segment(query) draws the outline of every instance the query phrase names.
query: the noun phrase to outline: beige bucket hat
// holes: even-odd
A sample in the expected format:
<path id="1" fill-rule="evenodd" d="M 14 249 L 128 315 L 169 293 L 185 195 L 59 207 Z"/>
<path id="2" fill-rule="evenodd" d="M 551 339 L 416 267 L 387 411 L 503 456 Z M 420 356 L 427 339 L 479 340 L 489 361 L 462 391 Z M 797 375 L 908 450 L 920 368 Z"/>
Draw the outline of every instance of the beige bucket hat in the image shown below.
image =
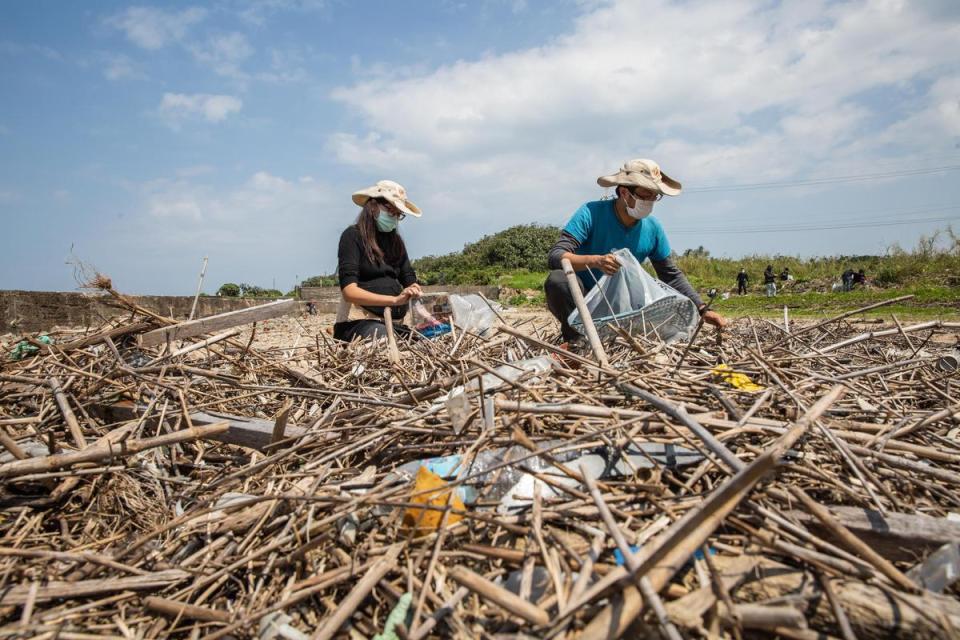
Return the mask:
<path id="1" fill-rule="evenodd" d="M 626 162 L 617 174 L 599 177 L 597 181 L 600 186 L 607 187 L 613 187 L 621 185 L 644 187 L 668 196 L 675 196 L 680 194 L 682 189 L 681 183 L 671 178 L 661 171 L 660 167 L 655 161 L 648 159 L 634 159 Z"/>
<path id="2" fill-rule="evenodd" d="M 361 207 L 371 198 L 382 198 L 390 202 L 402 212 L 419 218 L 422 214 L 421 210 L 407 198 L 406 190 L 402 185 L 390 180 L 381 180 L 374 185 L 365 189 L 353 193 L 352 198 L 353 202 Z"/>

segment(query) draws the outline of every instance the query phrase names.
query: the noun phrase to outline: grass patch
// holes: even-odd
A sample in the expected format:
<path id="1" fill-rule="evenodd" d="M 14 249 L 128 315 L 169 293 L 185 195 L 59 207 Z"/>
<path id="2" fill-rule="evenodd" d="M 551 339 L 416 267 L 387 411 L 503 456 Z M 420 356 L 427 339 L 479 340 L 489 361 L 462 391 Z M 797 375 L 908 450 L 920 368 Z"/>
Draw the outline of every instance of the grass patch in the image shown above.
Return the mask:
<path id="1" fill-rule="evenodd" d="M 790 293 L 768 298 L 761 294 L 752 294 L 745 296 L 732 296 L 726 300 L 717 299 L 713 307 L 719 312 L 730 317 L 751 316 L 782 317 L 783 307 L 787 306 L 790 315 L 794 317 L 828 317 L 906 295 L 915 295 L 913 299 L 883 307 L 863 313 L 867 317 L 888 316 L 895 313 L 898 317 L 931 319 L 940 318 L 957 318 L 960 314 L 960 289 L 952 287 L 917 286 L 883 290 L 871 289 L 857 291 L 822 293 L 818 292 Z"/>
<path id="2" fill-rule="evenodd" d="M 502 275 L 499 279 L 500 286 L 523 290 L 527 289 L 536 290 L 542 290 L 545 281 L 547 277 L 547 271 L 535 271 L 521 270 Z"/>

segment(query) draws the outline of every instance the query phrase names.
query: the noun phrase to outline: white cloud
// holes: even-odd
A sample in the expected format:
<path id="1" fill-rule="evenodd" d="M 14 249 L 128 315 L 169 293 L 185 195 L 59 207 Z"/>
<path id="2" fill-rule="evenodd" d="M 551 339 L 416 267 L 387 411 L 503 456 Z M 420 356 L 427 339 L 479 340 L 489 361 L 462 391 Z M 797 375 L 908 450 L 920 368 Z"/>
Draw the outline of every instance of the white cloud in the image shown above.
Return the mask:
<path id="1" fill-rule="evenodd" d="M 206 246 L 229 247 L 233 245 L 246 247 L 274 245 L 273 249 L 303 245 L 303 250 L 308 251 L 313 239 L 339 233 L 345 225 L 341 219 L 320 214 L 330 211 L 335 201 L 328 186 L 309 176 L 289 179 L 259 170 L 236 187 L 216 187 L 196 179 L 180 178 L 156 180 L 141 186 L 139 209 L 148 215 L 140 218 L 141 232 L 154 233 L 150 230 L 168 229 L 169 233 L 164 241 L 176 245 L 191 245 L 200 241 Z M 352 208 L 342 194 L 339 200 L 344 208 Z"/>
<path id="2" fill-rule="evenodd" d="M 367 79 L 335 90 L 332 95 L 361 118 L 364 127 L 331 135 L 328 146 L 345 165 L 400 172 L 443 205 L 443 193 L 468 193 L 457 207 L 460 216 L 484 216 L 495 228 L 515 219 L 517 209 L 539 218 L 554 210 L 552 221 L 561 222 L 575 205 L 577 194 L 589 193 L 596 175 L 613 170 L 629 157 L 652 156 L 689 185 L 733 181 L 744 182 L 829 174 L 842 165 L 868 169 L 881 153 L 878 146 L 863 141 L 888 135 L 899 153 L 917 152 L 923 143 L 902 131 L 917 111 L 926 114 L 911 129 L 925 128 L 929 137 L 956 135 L 958 108 L 956 86 L 937 82 L 928 94 L 916 88 L 950 70 L 959 71 L 954 44 L 960 40 L 960 23 L 926 11 L 920 5 L 894 0 L 850 2 L 758 3 L 748 0 L 639 3 L 624 1 L 587 5 L 571 32 L 542 46 L 446 65 L 424 74 L 398 68 L 387 74 L 367 74 Z"/>
<path id="3" fill-rule="evenodd" d="M 217 123 L 225 120 L 228 116 L 241 110 L 243 103 L 241 99 L 228 95 L 165 93 L 158 108 L 159 115 L 171 126 L 178 127 L 184 120 L 200 118 L 208 122 Z"/>
<path id="4" fill-rule="evenodd" d="M 104 59 L 103 75 L 109 80 L 134 79 L 141 79 L 146 76 L 139 70 L 135 62 L 127 56 L 122 54 L 107 54 Z"/>
<path id="5" fill-rule="evenodd" d="M 152 50 L 159 49 L 171 43 L 181 41 L 192 27 L 202 21 L 208 13 L 204 8 L 192 7 L 178 11 L 174 10 L 167 11 L 153 7 L 133 6 L 106 19 L 107 25 L 124 32 L 128 40 L 142 48 Z"/>
<path id="6" fill-rule="evenodd" d="M 246 79 L 246 74 L 240 69 L 240 64 L 255 52 L 244 34 L 236 32 L 212 36 L 202 45 L 191 45 L 189 48 L 196 60 L 219 75 L 241 80 Z"/>
<path id="7" fill-rule="evenodd" d="M 243 0 L 237 3 L 239 11 L 238 15 L 243 20 L 256 25 L 262 25 L 270 15 L 283 12 L 292 12 L 303 13 L 314 12 L 324 9 L 328 4 L 327 0 Z"/>

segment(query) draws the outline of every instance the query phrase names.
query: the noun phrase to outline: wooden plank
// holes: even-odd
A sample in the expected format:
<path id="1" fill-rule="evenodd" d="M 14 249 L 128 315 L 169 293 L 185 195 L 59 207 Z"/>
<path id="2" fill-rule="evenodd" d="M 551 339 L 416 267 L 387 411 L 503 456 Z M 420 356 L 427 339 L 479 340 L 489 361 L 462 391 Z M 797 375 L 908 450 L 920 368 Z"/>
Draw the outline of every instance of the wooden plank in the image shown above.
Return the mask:
<path id="1" fill-rule="evenodd" d="M 175 340 L 186 338 L 281 316 L 295 312 L 299 309 L 299 301 L 292 299 L 271 302 L 257 306 L 175 324 L 142 334 L 139 338 L 139 345 L 144 346 L 152 346 Z"/>
<path id="2" fill-rule="evenodd" d="M 930 551 L 947 542 L 960 540 L 960 522 L 919 514 L 890 513 L 883 515 L 877 511 L 859 507 L 830 505 L 829 509 L 840 522 L 872 548 L 889 560 L 915 560 L 918 556 Z M 785 514 L 811 529 L 816 535 L 833 539 L 827 530 L 810 514 L 804 511 L 794 510 Z"/>
<path id="3" fill-rule="evenodd" d="M 275 426 L 275 421 L 225 414 L 196 411 L 190 413 L 190 420 L 195 427 L 227 421 L 227 431 L 211 435 L 207 439 L 262 451 L 271 444 Z M 138 410 L 130 401 L 123 401 L 108 405 L 93 406 L 94 411 L 105 419 L 111 422 L 131 421 L 137 418 L 146 407 L 141 406 Z M 307 431 L 303 428 L 287 424 L 284 430 L 284 439 L 299 437 Z M 147 417 L 146 423 L 152 427 L 156 425 L 156 415 Z"/>
<path id="4" fill-rule="evenodd" d="M 237 416 L 214 414 L 209 414 L 202 412 L 195 412 L 191 414 L 191 419 L 195 425 L 211 424 L 216 422 L 227 421 L 229 426 L 226 431 L 215 435 L 209 438 L 220 442 L 263 451 L 272 442 L 275 422 L 267 420 Z M 284 434 L 285 439 L 299 437 L 307 431 L 303 428 L 289 425 L 285 425 Z"/>

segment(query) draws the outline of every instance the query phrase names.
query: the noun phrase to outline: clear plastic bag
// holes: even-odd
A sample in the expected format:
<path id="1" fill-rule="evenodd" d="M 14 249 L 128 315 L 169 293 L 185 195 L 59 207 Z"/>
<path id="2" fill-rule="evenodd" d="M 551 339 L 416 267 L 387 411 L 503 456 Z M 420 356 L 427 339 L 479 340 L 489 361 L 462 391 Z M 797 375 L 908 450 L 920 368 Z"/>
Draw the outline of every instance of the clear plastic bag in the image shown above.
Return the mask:
<path id="1" fill-rule="evenodd" d="M 696 328 L 698 317 L 696 306 L 691 300 L 647 273 L 629 250 L 620 249 L 613 252 L 622 266 L 614 275 L 604 275 L 585 297 L 585 303 L 598 330 L 618 325 L 633 334 L 638 333 L 648 337 L 656 337 L 666 342 L 689 340 Z M 569 324 L 580 333 L 584 332 L 579 310 L 575 309 L 568 318 Z"/>
<path id="2" fill-rule="evenodd" d="M 450 294 L 449 300 L 453 315 L 453 322 L 458 328 L 474 332 L 482 336 L 491 331 L 496 326 L 498 319 L 490 303 L 478 294 L 470 294 L 462 295 Z"/>

